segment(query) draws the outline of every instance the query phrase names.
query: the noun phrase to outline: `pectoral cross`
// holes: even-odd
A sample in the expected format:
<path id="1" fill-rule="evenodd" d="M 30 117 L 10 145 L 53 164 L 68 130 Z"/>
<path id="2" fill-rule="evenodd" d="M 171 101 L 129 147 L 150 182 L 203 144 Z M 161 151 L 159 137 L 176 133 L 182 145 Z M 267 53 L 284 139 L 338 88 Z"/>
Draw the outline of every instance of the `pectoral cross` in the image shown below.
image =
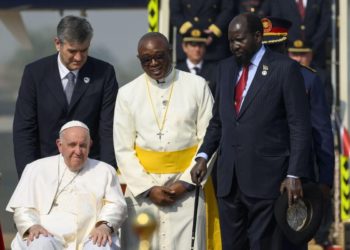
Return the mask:
<path id="1" fill-rule="evenodd" d="M 160 132 L 156 134 L 159 136 L 159 140 L 161 140 L 161 138 L 164 134 L 163 135 L 162 131 L 158 131 Z"/>

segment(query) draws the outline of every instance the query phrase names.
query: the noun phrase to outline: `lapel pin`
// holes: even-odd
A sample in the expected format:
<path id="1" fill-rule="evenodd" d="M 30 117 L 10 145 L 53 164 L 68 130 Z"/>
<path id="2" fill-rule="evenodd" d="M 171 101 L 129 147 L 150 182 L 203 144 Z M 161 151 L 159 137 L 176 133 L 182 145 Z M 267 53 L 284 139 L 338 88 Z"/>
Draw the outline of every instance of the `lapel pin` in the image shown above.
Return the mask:
<path id="1" fill-rule="evenodd" d="M 262 75 L 265 76 L 267 75 L 268 68 L 269 69 L 267 65 L 263 65 L 263 68 Z"/>
<path id="2" fill-rule="evenodd" d="M 88 77 L 84 77 L 83 79 L 84 83 L 88 84 L 90 82 L 90 78 Z"/>

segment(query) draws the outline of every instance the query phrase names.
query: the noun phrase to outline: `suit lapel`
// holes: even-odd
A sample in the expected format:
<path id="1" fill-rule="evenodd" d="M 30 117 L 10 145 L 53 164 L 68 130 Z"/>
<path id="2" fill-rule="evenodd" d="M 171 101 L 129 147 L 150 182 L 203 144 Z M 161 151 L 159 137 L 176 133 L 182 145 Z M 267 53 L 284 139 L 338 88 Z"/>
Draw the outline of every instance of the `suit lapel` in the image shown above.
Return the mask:
<path id="1" fill-rule="evenodd" d="M 298 19 L 301 20 L 301 18 L 297 4 L 296 0 L 287 0 L 286 2 L 288 3 L 291 9 L 292 10 L 294 10 L 291 12 L 297 13 Z"/>
<path id="2" fill-rule="evenodd" d="M 92 72 L 93 70 L 91 65 L 89 62 L 89 58 L 88 60 L 83 67 L 79 72 L 76 84 L 69 107 L 69 112 L 74 107 L 86 91 L 92 82 L 93 81 L 92 76 Z"/>
<path id="3" fill-rule="evenodd" d="M 224 76 L 228 75 L 227 76 L 227 78 L 223 79 L 223 83 L 225 84 L 226 88 L 223 88 L 224 93 L 223 94 L 227 97 L 222 99 L 228 100 L 228 104 L 230 108 L 227 110 L 233 110 L 233 116 L 236 117 L 236 114 L 234 106 L 234 95 L 235 87 L 239 70 L 239 69 L 233 57 L 231 57 L 231 59 L 230 63 L 227 64 L 227 68 L 223 69 L 226 70 L 224 71 L 231 72 L 230 74 L 221 74 Z"/>
<path id="4" fill-rule="evenodd" d="M 315 12 L 314 7 L 315 3 L 317 7 L 317 5 L 315 0 L 308 0 L 307 3 L 305 10 L 305 15 L 304 20 L 308 20 L 308 16 L 310 15 L 314 15 L 316 14 L 312 12 Z"/>
<path id="5" fill-rule="evenodd" d="M 260 62 L 250 87 L 245 97 L 241 108 L 239 114 L 237 118 L 240 118 L 247 108 L 251 103 L 266 81 L 265 80 L 265 79 L 269 73 L 270 68 L 271 69 L 268 58 L 269 58 L 269 52 L 267 48 L 265 52 L 265 53 Z M 262 72 L 265 70 L 266 74 Z"/>
<path id="6" fill-rule="evenodd" d="M 67 105 L 66 96 L 63 89 L 62 82 L 59 71 L 58 67 L 57 58 L 57 54 L 53 56 L 52 57 L 51 66 L 49 67 L 49 71 L 47 75 L 47 80 L 46 78 L 45 83 L 47 83 L 47 86 L 52 94 L 59 103 L 61 107 L 66 107 L 67 109 Z"/>

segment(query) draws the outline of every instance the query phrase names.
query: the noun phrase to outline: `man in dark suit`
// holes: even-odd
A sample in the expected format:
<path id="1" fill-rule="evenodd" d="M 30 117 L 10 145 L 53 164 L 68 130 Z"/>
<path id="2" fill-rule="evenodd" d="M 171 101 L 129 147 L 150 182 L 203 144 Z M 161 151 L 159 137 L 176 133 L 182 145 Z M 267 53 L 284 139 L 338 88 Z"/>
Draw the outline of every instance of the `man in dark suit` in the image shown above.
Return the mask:
<path id="1" fill-rule="evenodd" d="M 281 234 L 273 235 L 277 228 L 273 213 L 274 202 L 280 194 L 280 187 L 287 191 L 289 204 L 293 203 L 303 196 L 301 178 L 308 178 L 311 172 L 308 165 L 311 135 L 309 112 L 303 80 L 296 62 L 283 55 L 268 50 L 261 44 L 262 40 L 263 28 L 259 18 L 251 14 L 246 13 L 237 16 L 232 20 L 229 26 L 228 36 L 233 56 L 221 62 L 218 67 L 216 95 L 213 111 L 213 116 L 207 129 L 203 144 L 198 152 L 197 163 L 191 172 L 193 182 L 199 183 L 207 172 L 206 163 L 218 147 L 217 191 L 223 247 L 224 250 L 267 249 L 283 249 L 277 244 L 283 240 Z"/>
<path id="2" fill-rule="evenodd" d="M 118 86 L 113 66 L 107 63 L 88 56 L 88 51 L 93 34 L 93 30 L 89 22 L 83 18 L 72 16 L 66 16 L 59 23 L 57 27 L 57 36 L 54 41 L 58 53 L 44 58 L 30 64 L 25 67 L 16 105 L 13 128 L 13 136 L 16 165 L 19 178 L 27 164 L 37 159 L 58 153 L 55 143 L 60 127 L 68 121 L 77 120 L 84 122 L 89 126 L 93 143 L 89 157 L 104 161 L 114 166 L 116 165 L 113 148 L 112 129 L 114 107 Z"/>
<path id="3" fill-rule="evenodd" d="M 309 42 L 312 47 L 313 63 L 320 67 L 325 68 L 326 55 L 325 44 L 331 19 L 330 4 L 330 0 L 266 0 L 262 6 L 262 11 L 265 16 L 270 16 L 284 18 L 293 23 L 288 33 L 288 39 L 292 41 L 299 39 Z"/>
<path id="4" fill-rule="evenodd" d="M 234 1 L 230 0 L 171 0 L 170 3 L 171 25 L 177 27 L 177 31 L 181 35 L 185 34 L 192 27 L 196 26 L 205 31 L 209 36 L 207 43 L 207 52 L 204 60 L 215 61 L 228 57 L 230 54 L 227 39 L 227 27 L 229 22 L 232 18 L 232 14 Z M 182 44 L 181 36 L 178 35 L 176 48 L 177 56 L 177 61 L 185 61 L 185 56 L 181 48 L 181 42 Z"/>
<path id="5" fill-rule="evenodd" d="M 177 64 L 176 68 L 180 70 L 192 73 L 201 76 L 206 80 L 213 95 L 215 95 L 215 83 L 214 78 L 215 64 L 209 62 L 203 59 L 206 53 L 206 42 L 209 36 L 199 29 L 195 28 L 191 28 L 185 33 L 183 37 L 182 48 L 186 56 L 186 60 L 178 64 Z"/>

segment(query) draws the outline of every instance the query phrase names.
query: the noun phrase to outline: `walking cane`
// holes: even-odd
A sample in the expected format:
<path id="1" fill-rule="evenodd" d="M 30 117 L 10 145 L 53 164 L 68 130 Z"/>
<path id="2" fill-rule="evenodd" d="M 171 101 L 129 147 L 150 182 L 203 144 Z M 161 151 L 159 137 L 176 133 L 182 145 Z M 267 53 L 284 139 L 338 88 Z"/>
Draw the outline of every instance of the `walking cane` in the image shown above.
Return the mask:
<path id="1" fill-rule="evenodd" d="M 197 184 L 195 188 L 195 198 L 194 211 L 193 224 L 192 229 L 191 246 L 191 250 L 195 250 L 194 249 L 195 236 L 196 230 L 197 215 L 198 207 L 199 193 L 201 186 L 200 184 Z"/>

